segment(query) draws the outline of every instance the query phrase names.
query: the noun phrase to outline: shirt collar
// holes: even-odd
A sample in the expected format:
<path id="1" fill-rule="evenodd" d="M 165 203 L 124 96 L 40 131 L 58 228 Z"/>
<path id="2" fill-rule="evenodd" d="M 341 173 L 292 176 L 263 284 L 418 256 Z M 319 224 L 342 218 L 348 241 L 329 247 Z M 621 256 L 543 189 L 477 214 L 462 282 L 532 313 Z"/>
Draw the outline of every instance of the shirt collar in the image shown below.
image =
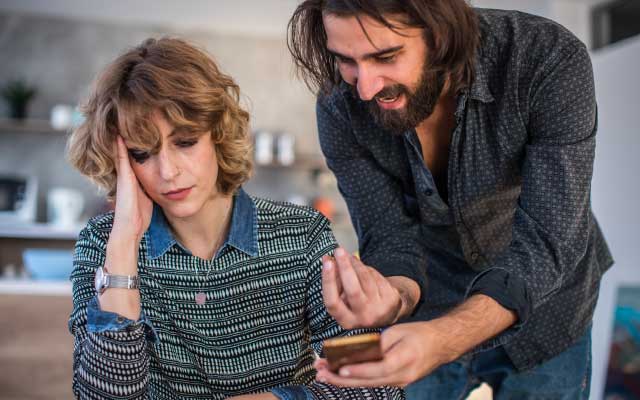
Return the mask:
<path id="1" fill-rule="evenodd" d="M 229 234 L 221 248 L 221 249 L 228 245 L 233 247 L 245 253 L 250 256 L 257 256 L 258 252 L 257 233 L 257 211 L 254 203 L 250 196 L 240 188 L 233 198 L 233 209 Z M 154 203 L 152 216 L 149 228 L 145 234 L 149 257 L 152 259 L 158 258 L 168 251 L 173 245 L 177 245 L 181 247 L 171 230 L 162 210 L 158 205 Z"/>
<path id="2" fill-rule="evenodd" d="M 491 27 L 481 15 L 479 19 L 480 39 L 480 44 L 477 49 L 474 61 L 474 78 L 468 93 L 469 97 L 472 99 L 481 101 L 485 103 L 493 102 L 494 98 L 489 87 L 489 78 L 490 72 L 494 67 L 493 63 L 501 57 L 491 37 Z"/>
<path id="3" fill-rule="evenodd" d="M 469 97 L 476 100 L 479 100 L 486 103 L 493 102 L 494 98 L 489 88 L 489 83 L 488 74 L 490 60 L 484 57 L 481 49 L 478 49 L 478 53 L 475 58 L 474 65 L 474 78 L 469 91 Z"/>

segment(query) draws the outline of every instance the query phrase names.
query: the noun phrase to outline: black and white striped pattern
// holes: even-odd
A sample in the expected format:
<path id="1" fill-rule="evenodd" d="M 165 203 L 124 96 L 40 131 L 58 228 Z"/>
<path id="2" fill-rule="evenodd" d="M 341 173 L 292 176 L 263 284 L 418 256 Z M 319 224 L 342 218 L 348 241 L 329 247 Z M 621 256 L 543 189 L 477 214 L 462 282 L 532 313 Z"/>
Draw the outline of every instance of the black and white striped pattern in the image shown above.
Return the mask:
<path id="1" fill-rule="evenodd" d="M 257 210 L 258 255 L 253 257 L 231 246 L 225 246 L 214 260 L 204 260 L 189 254 L 176 245 L 157 259 L 148 258 L 145 238 L 140 244 L 138 266 L 141 283 L 142 310 L 152 324 L 159 340 L 155 343 L 144 336 L 150 332 L 143 323 L 132 324 L 125 331 L 97 333 L 88 332 L 86 306 L 95 295 L 93 283 L 96 268 L 104 264 L 106 245 L 113 221 L 112 212 L 93 218 L 82 232 L 77 243 L 72 276 L 74 308 L 68 326 L 75 337 L 73 390 L 79 398 L 220 399 L 239 394 L 265 391 L 277 387 L 306 384 L 315 398 L 343 398 L 366 399 L 403 398 L 403 392 L 397 388 L 359 389 L 342 389 L 315 383 L 313 366 L 314 352 L 321 353 L 322 339 L 347 334 L 328 314 L 323 304 L 321 290 L 321 256 L 332 252 L 336 245 L 327 220 L 312 209 L 252 198 Z M 207 293 L 207 304 L 196 305 L 194 295 L 202 290 Z"/>

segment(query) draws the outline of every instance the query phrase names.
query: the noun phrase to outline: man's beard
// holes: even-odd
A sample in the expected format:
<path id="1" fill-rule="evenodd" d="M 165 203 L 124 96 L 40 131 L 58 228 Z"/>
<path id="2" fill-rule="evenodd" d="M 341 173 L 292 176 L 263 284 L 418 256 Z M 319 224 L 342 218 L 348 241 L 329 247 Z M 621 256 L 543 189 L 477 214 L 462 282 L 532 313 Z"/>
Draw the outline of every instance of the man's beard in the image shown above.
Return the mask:
<path id="1" fill-rule="evenodd" d="M 422 74 L 418 82 L 416 90 L 412 93 L 407 86 L 399 84 L 392 85 L 384 88 L 367 104 L 368 108 L 377 123 L 387 130 L 394 134 L 401 134 L 410 129 L 413 129 L 432 114 L 437 103 L 445 83 L 445 73 L 440 71 L 430 72 L 425 69 Z M 392 98 L 400 95 L 404 95 L 406 99 L 406 104 L 403 108 L 394 110 L 386 110 L 380 107 L 375 99 L 375 97 Z"/>

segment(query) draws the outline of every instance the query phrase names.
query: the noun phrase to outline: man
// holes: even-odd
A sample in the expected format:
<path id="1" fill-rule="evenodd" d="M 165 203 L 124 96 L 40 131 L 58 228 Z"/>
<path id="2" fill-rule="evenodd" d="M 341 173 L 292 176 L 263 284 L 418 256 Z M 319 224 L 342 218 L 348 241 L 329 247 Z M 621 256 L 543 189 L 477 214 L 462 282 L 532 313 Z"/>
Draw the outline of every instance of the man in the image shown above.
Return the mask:
<path id="1" fill-rule="evenodd" d="M 585 46 L 564 28 L 546 19 L 511 11 L 471 9 L 463 0 L 306 0 L 299 5 L 289 24 L 289 47 L 299 70 L 312 89 L 318 89 L 317 115 L 320 142 L 329 167 L 335 173 L 359 239 L 361 262 L 339 249 L 334 259 L 324 259 L 323 294 L 327 308 L 344 328 L 393 325 L 382 333 L 383 361 L 342 367 L 337 375 L 330 372 L 324 359 L 316 362 L 318 380 L 348 386 L 406 385 L 409 398 L 460 399 L 483 381 L 491 385 L 496 399 L 519 398 L 571 399 L 588 398 L 590 378 L 590 327 L 602 274 L 612 265 L 612 258 L 589 205 L 595 143 L 596 109 L 591 63 Z"/>

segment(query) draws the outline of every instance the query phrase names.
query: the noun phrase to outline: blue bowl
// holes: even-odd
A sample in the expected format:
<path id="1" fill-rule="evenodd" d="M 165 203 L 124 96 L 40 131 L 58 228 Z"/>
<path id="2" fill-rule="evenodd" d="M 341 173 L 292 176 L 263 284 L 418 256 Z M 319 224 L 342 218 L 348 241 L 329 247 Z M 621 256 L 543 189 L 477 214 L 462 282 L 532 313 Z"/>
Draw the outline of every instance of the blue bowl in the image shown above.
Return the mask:
<path id="1" fill-rule="evenodd" d="M 24 267 L 32 278 L 38 280 L 68 280 L 73 267 L 73 251 L 69 250 L 45 249 L 39 249 L 33 248 L 23 250 L 23 259 Z"/>

